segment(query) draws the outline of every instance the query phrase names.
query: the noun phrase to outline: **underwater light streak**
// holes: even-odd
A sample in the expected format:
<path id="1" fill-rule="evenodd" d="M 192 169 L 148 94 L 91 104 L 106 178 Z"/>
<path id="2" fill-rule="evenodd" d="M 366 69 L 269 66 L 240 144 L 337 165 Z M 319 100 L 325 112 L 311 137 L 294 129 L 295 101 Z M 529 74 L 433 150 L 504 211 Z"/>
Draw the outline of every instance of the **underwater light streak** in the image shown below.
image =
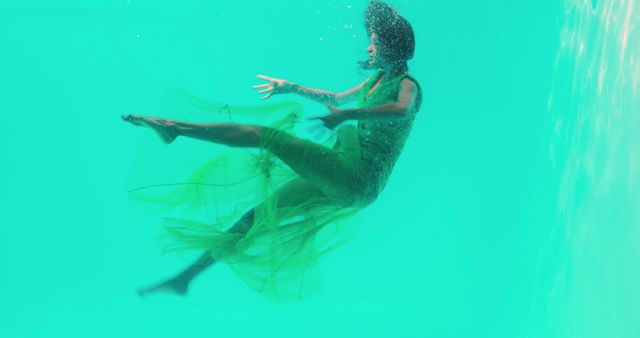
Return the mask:
<path id="1" fill-rule="evenodd" d="M 553 115 L 553 136 L 550 145 L 550 159 L 557 176 L 557 196 L 555 220 L 549 229 L 537 266 L 537 290 L 533 293 L 531 317 L 528 330 L 523 332 L 522 337 L 574 337 L 579 338 L 614 337 L 637 337 L 640 325 L 635 316 L 640 310 L 639 274 L 640 246 L 640 104 L 638 88 L 640 81 L 640 29 L 640 11 L 634 0 L 608 0 L 600 2 L 584 0 L 565 0 L 566 15 L 556 59 L 553 87 L 548 100 L 548 108 Z"/>

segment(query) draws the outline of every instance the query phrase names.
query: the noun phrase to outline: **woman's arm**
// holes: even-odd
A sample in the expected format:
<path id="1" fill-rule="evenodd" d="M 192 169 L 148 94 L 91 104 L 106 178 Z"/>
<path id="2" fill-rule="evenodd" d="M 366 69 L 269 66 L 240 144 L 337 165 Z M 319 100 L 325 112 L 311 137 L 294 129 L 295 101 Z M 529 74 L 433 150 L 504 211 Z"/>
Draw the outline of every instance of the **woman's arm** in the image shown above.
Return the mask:
<path id="1" fill-rule="evenodd" d="M 415 113 L 419 109 L 418 102 L 419 89 L 417 84 L 411 79 L 404 79 L 401 83 L 400 90 L 397 101 L 366 108 L 362 108 L 341 110 L 330 106 L 331 113 L 327 116 L 315 118 L 321 120 L 328 128 L 332 129 L 343 122 L 347 120 L 382 119 L 403 119 Z"/>
<path id="2" fill-rule="evenodd" d="M 267 81 L 268 83 L 254 86 L 252 87 L 258 89 L 265 88 L 258 92 L 267 94 L 261 98 L 266 99 L 276 94 L 293 93 L 333 106 L 338 106 L 352 101 L 357 99 L 359 93 L 366 81 L 346 91 L 337 93 L 325 90 L 312 88 L 303 86 L 286 80 L 273 78 L 262 75 L 258 75 L 258 77 Z"/>
<path id="3" fill-rule="evenodd" d="M 292 92 L 299 95 L 333 106 L 339 106 L 354 101 L 358 96 L 363 86 L 366 81 L 346 91 L 337 93 L 324 90 L 311 88 L 296 84 L 292 84 L 293 88 Z"/>

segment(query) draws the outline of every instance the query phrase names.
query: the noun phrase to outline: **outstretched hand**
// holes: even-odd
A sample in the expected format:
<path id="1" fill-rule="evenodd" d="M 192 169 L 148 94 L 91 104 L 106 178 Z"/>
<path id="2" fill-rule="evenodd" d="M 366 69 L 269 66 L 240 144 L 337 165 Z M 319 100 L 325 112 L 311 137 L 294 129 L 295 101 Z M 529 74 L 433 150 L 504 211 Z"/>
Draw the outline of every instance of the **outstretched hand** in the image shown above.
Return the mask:
<path id="1" fill-rule="evenodd" d="M 292 88 L 292 85 L 289 81 L 281 79 L 273 78 L 263 75 L 257 75 L 257 77 L 262 79 L 268 81 L 268 83 L 257 85 L 252 86 L 252 88 L 257 89 L 262 89 L 257 93 L 261 94 L 266 93 L 262 98 L 264 100 L 276 94 L 282 94 L 291 92 Z"/>
<path id="2" fill-rule="evenodd" d="M 325 116 L 308 118 L 311 120 L 319 120 L 329 129 L 333 129 L 342 123 L 347 120 L 344 110 L 339 109 L 330 105 L 326 105 L 330 111 L 330 114 Z"/>

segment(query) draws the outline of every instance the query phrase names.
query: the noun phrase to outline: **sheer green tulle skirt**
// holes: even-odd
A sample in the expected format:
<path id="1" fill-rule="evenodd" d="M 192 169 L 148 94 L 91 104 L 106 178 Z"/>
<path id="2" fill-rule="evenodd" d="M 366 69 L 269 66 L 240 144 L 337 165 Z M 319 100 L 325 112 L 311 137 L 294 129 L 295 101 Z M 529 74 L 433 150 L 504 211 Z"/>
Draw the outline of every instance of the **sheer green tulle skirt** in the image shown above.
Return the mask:
<path id="1" fill-rule="evenodd" d="M 298 104 L 290 102 L 255 106 L 233 106 L 207 101 L 180 91 L 172 91 L 166 96 L 161 109 L 163 117 L 212 122 L 237 122 L 268 126 L 259 149 L 238 149 L 194 140 L 180 139 L 167 147 L 156 142 L 143 145 L 132 171 L 130 197 L 161 216 L 166 232 L 164 252 L 209 251 L 215 260 L 226 264 L 253 289 L 273 299 L 303 298 L 320 290 L 320 276 L 317 264 L 318 258 L 345 242 L 352 233 L 355 222 L 352 216 L 361 208 L 362 185 L 357 178 L 363 164 L 359 162 L 356 129 L 352 126 L 344 127 L 332 138 L 321 144 L 294 137 L 302 109 Z M 241 231 L 234 231 L 234 225 L 248 221 L 252 222 Z"/>

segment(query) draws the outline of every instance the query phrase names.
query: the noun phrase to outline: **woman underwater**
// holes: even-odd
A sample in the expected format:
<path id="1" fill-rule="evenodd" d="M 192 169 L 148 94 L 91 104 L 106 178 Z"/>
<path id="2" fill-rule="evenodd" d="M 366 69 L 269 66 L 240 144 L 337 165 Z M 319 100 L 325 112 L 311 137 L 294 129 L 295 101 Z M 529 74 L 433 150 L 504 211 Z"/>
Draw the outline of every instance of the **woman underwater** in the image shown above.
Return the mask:
<path id="1" fill-rule="evenodd" d="M 410 76 L 407 62 L 413 57 L 415 45 L 413 29 L 408 21 L 387 5 L 379 1 L 371 1 L 365 15 L 365 25 L 371 42 L 368 48 L 368 60 L 362 63 L 363 67 L 375 71 L 366 81 L 346 91 L 338 93 L 305 87 L 285 80 L 259 75 L 266 83 L 254 86 L 265 99 L 278 94 L 293 93 L 328 104 L 330 115 L 315 118 L 332 130 L 348 120 L 357 120 L 357 125 L 344 125 L 337 130 L 337 142 L 331 147 L 301 139 L 275 127 L 228 123 L 202 124 L 135 115 L 122 116 L 123 120 L 138 126 L 152 128 L 167 145 L 181 136 L 237 147 L 263 149 L 284 163 L 297 174 L 295 178 L 287 182 L 266 200 L 243 213 L 242 217 L 224 232 L 199 233 L 197 240 L 191 237 L 186 240 L 191 248 L 205 250 L 198 260 L 174 277 L 138 292 L 142 296 L 155 292 L 186 293 L 192 279 L 217 261 L 233 264 L 253 265 L 259 271 L 248 284 L 260 292 L 277 293 L 277 281 L 287 281 L 304 271 L 305 266 L 314 263 L 312 248 L 316 235 L 324 226 L 372 203 L 384 187 L 405 143 L 422 100 L 421 90 L 416 80 Z M 357 100 L 359 108 L 342 110 L 334 107 Z M 268 249 L 255 249 L 266 245 Z"/>

